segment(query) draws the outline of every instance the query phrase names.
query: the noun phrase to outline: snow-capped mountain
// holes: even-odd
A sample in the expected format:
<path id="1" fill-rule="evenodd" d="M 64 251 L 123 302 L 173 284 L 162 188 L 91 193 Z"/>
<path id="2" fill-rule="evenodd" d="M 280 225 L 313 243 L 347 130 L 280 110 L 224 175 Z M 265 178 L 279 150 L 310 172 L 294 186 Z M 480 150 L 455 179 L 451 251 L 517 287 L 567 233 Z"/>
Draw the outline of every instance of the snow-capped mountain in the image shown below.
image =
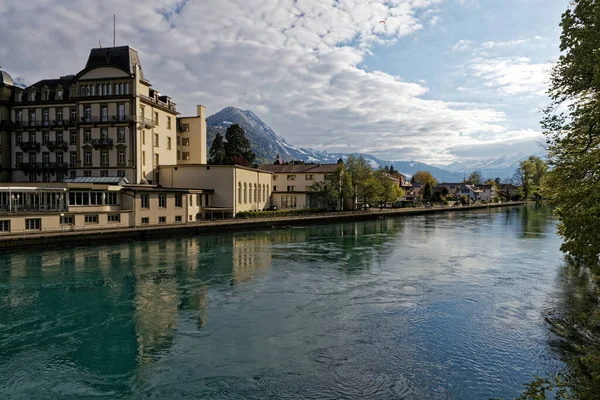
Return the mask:
<path id="1" fill-rule="evenodd" d="M 472 172 L 477 170 L 481 171 L 482 175 L 487 178 L 498 177 L 502 179 L 506 177 L 511 177 L 519 166 L 519 163 L 531 156 L 536 156 L 544 159 L 546 155 L 544 150 L 534 154 L 521 152 L 513 155 L 505 155 L 495 159 L 479 160 L 474 160 L 468 159 L 440 167 L 451 172 L 463 174 L 468 176 Z"/>
<path id="2" fill-rule="evenodd" d="M 309 162 L 336 163 L 339 158 L 346 159 L 349 153 L 333 153 L 295 146 L 289 143 L 282 137 L 278 135 L 266 124 L 250 110 L 243 110 L 233 107 L 228 107 L 207 118 L 207 145 L 209 149 L 217 132 L 224 136 L 228 127 L 233 124 L 238 124 L 243 128 L 252 148 L 256 155 L 256 164 L 272 164 L 278 155 L 284 160 L 299 160 Z M 393 161 L 383 160 L 369 154 L 362 154 L 374 168 L 393 165 L 395 169 L 410 177 L 419 170 L 429 170 L 433 176 L 441 182 L 462 182 L 465 173 L 467 174 L 474 170 L 481 169 L 484 177 L 489 178 L 512 176 L 520 161 L 530 155 L 508 156 L 485 162 L 474 163 L 473 160 L 457 162 L 447 166 L 435 166 L 415 161 Z"/>

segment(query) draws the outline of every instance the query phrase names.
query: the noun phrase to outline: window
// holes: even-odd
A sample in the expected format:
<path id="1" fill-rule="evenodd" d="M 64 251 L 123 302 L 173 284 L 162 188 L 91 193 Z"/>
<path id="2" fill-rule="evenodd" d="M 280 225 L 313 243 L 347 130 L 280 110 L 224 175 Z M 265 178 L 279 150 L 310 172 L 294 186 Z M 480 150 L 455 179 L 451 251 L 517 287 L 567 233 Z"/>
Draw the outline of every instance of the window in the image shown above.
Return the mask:
<path id="1" fill-rule="evenodd" d="M 94 85 L 90 85 L 89 87 L 90 93 L 88 93 L 92 96 L 96 95 L 95 94 L 95 89 Z"/>
<path id="2" fill-rule="evenodd" d="M 101 170 L 100 172 L 100 176 L 103 177 L 107 177 L 109 176 L 108 171 L 109 170 Z"/>
<path id="3" fill-rule="evenodd" d="M 287 186 L 287 191 L 290 192 L 296 191 L 296 186 Z"/>
<path id="4" fill-rule="evenodd" d="M 273 191 L 277 191 L 277 186 L 273 186 Z"/>
<path id="5" fill-rule="evenodd" d="M 83 172 L 83 176 L 86 177 L 91 177 L 92 175 L 92 174 L 91 170 L 84 170 Z"/>
<path id="6" fill-rule="evenodd" d="M 50 154 L 49 152 L 46 152 L 42 153 L 42 162 L 45 164 L 49 164 L 50 162 Z"/>
<path id="7" fill-rule="evenodd" d="M 22 164 L 23 162 L 23 153 L 21 152 L 17 152 L 16 155 L 16 165 Z"/>
<path id="8" fill-rule="evenodd" d="M 74 225 L 74 216 L 72 215 L 66 215 L 61 217 L 60 218 L 60 224 L 63 225 Z"/>
<path id="9" fill-rule="evenodd" d="M 296 196 L 282 196 L 281 201 L 281 207 L 282 209 L 287 208 L 296 208 Z"/>
<path id="10" fill-rule="evenodd" d="M 181 144 L 181 137 L 177 136 L 177 146 L 180 146 Z"/>
<path id="11" fill-rule="evenodd" d="M 248 184 L 244 183 L 244 203 L 247 203 L 248 197 L 247 185 Z"/>
<path id="12" fill-rule="evenodd" d="M 125 140 L 125 128 L 123 127 L 119 127 L 117 131 L 117 141 L 120 142 L 124 142 Z"/>
<path id="13" fill-rule="evenodd" d="M 29 94 L 29 101 L 35 101 L 35 91 L 30 91 Z"/>
<path id="14" fill-rule="evenodd" d="M 170 150 L 171 148 L 171 137 L 167 137 L 167 149 Z"/>
<path id="15" fill-rule="evenodd" d="M 155 154 L 154 157 L 154 165 L 157 166 L 159 165 L 159 154 Z"/>
<path id="16" fill-rule="evenodd" d="M 190 142 L 190 139 L 188 138 L 182 138 L 181 140 L 182 146 L 189 146 Z"/>
<path id="17" fill-rule="evenodd" d="M 86 122 L 90 122 L 91 120 L 91 108 L 90 106 L 86 106 L 85 108 L 84 106 L 84 118 Z"/>
<path id="18" fill-rule="evenodd" d="M 175 222 L 180 223 L 182 222 L 182 216 L 175 216 Z"/>
<path id="19" fill-rule="evenodd" d="M 117 172 L 117 176 L 119 177 L 123 177 L 124 179 L 125 175 L 125 170 L 118 170 Z"/>
<path id="20" fill-rule="evenodd" d="M 84 164 L 92 165 L 92 153 L 88 151 L 87 150 L 84 154 Z"/>
<path id="21" fill-rule="evenodd" d="M 47 132 L 44 132 L 42 138 L 42 142 L 43 144 L 47 144 L 49 141 L 49 132 L 45 131 Z"/>
<path id="22" fill-rule="evenodd" d="M 108 108 L 106 105 L 102 105 L 104 106 L 101 106 L 101 121 L 104 122 L 108 122 Z M 99 84 L 100 88 L 102 87 Z"/>
<path id="23" fill-rule="evenodd" d="M 15 118 L 17 122 L 22 122 L 22 110 L 16 110 L 15 113 Z"/>
<path id="24" fill-rule="evenodd" d="M 159 136 L 158 134 L 154 134 L 154 145 L 155 147 L 159 147 Z"/>
<path id="25" fill-rule="evenodd" d="M 252 203 L 253 201 L 253 197 L 252 184 L 250 184 L 248 185 L 249 191 L 249 203 Z"/>
<path id="26" fill-rule="evenodd" d="M 30 152 L 29 155 L 29 162 L 32 164 L 36 162 L 36 158 L 37 154 L 34 152 Z"/>
<path id="27" fill-rule="evenodd" d="M 29 119 L 30 123 L 31 126 L 35 126 L 36 119 L 36 115 L 35 111 L 31 111 L 29 115 Z"/>
<path id="28" fill-rule="evenodd" d="M 98 84 L 97 87 L 97 92 L 100 97 L 103 93 L 103 88 L 101 84 Z"/>
<path id="29" fill-rule="evenodd" d="M 102 128 L 101 131 L 101 140 L 102 138 L 104 140 L 108 138 L 108 128 Z"/>
<path id="30" fill-rule="evenodd" d="M 177 194 L 176 196 L 175 194 L 175 207 L 182 207 L 182 196 L 181 194 Z"/>
<path id="31" fill-rule="evenodd" d="M 75 171 L 70 171 L 70 177 L 71 179 L 75 179 L 77 176 L 77 172 Z"/>
<path id="32" fill-rule="evenodd" d="M 148 217 L 144 217 L 142 218 L 141 219 L 141 224 L 145 225 L 149 224 L 149 219 Z"/>
<path id="33" fill-rule="evenodd" d="M 141 208 L 149 208 L 149 195 L 142 195 L 140 196 L 141 200 Z"/>
<path id="34" fill-rule="evenodd" d="M 296 175 L 287 175 L 287 179 L 288 181 L 292 181 L 296 180 Z"/>
<path id="35" fill-rule="evenodd" d="M 0 232 L 10 232 L 10 220 L 0 220 Z"/>
<path id="36" fill-rule="evenodd" d="M 118 163 L 121 164 L 125 164 L 126 160 L 125 152 L 123 151 L 119 151 L 118 156 Z"/>
<path id="37" fill-rule="evenodd" d="M 182 127 L 182 131 L 185 132 L 189 132 L 189 124 L 183 124 Z"/>
<path id="38" fill-rule="evenodd" d="M 238 194 L 237 199 L 238 197 L 238 203 L 241 204 L 242 202 L 242 189 L 241 182 L 238 182 Z"/>
<path id="39" fill-rule="evenodd" d="M 106 194 L 106 204 L 111 205 L 118 205 L 118 193 L 114 192 L 109 192 L 107 193 Z"/>
<path id="40" fill-rule="evenodd" d="M 26 230 L 41 230 L 41 219 L 39 218 L 34 218 L 32 219 L 27 219 L 25 220 Z"/>
<path id="41" fill-rule="evenodd" d="M 308 174 L 305 176 L 305 180 L 310 181 L 314 180 L 314 175 L 310 174 Z"/>
<path id="42" fill-rule="evenodd" d="M 70 144 L 76 144 L 77 140 L 77 136 L 76 132 L 71 132 L 70 135 Z"/>
<path id="43" fill-rule="evenodd" d="M 154 121 L 157 126 L 159 125 L 159 116 L 158 112 L 155 112 L 154 115 Z"/>
<path id="44" fill-rule="evenodd" d="M 168 116 L 167 119 L 167 129 L 169 129 L 170 131 L 171 127 L 171 117 Z"/>
<path id="45" fill-rule="evenodd" d="M 58 122 L 62 122 L 63 120 L 63 110 L 57 110 L 56 113 L 56 121 Z"/>
<path id="46" fill-rule="evenodd" d="M 84 143 L 88 143 L 91 142 L 91 130 L 87 129 L 85 130 L 84 131 Z"/>
<path id="47" fill-rule="evenodd" d="M 19 145 L 22 143 L 22 135 L 21 133 L 17 133 L 16 138 L 16 144 Z"/>
<path id="48" fill-rule="evenodd" d="M 94 214 L 90 215 L 85 215 L 85 223 L 88 224 L 97 224 L 98 222 L 98 216 L 97 214 Z"/>
<path id="49" fill-rule="evenodd" d="M 44 126 L 48 126 L 49 124 L 49 111 L 46 109 L 42 111 L 42 121 Z"/>
<path id="50" fill-rule="evenodd" d="M 109 153 L 107 152 L 102 152 L 101 155 L 101 164 L 108 164 L 109 162 Z"/>
<path id="51" fill-rule="evenodd" d="M 160 216 L 158 221 L 160 225 L 161 224 L 165 224 L 166 222 L 166 217 L 164 216 Z"/>
<path id="52" fill-rule="evenodd" d="M 63 94 L 63 89 L 59 88 L 56 91 L 56 100 L 62 100 Z"/>
<path id="53" fill-rule="evenodd" d="M 77 117 L 77 113 L 76 109 L 71 109 L 70 112 L 70 118 L 71 122 L 72 122 L 76 121 Z"/>
<path id="54" fill-rule="evenodd" d="M 60 132 L 56 132 L 56 140 L 57 144 L 62 144 L 63 142 L 63 133 L 61 130 Z"/>
<path id="55" fill-rule="evenodd" d="M 118 104 L 117 107 L 117 112 L 118 120 L 120 121 L 124 121 L 125 119 L 125 105 L 123 104 Z"/>
<path id="56" fill-rule="evenodd" d="M 146 165 L 146 155 L 145 151 L 142 151 L 142 165 Z"/>
<path id="57" fill-rule="evenodd" d="M 145 131 L 142 131 L 142 144 L 145 145 L 146 143 L 146 136 Z"/>
<path id="58" fill-rule="evenodd" d="M 42 93 L 42 101 L 48 101 L 49 99 L 49 92 L 47 90 L 43 90 Z"/>
<path id="59" fill-rule="evenodd" d="M 166 195 L 162 194 L 160 195 L 158 195 L 158 207 L 161 208 L 166 208 Z"/>
<path id="60" fill-rule="evenodd" d="M 115 222 L 119 223 L 120 221 L 120 214 L 109 214 L 108 217 L 108 221 L 109 223 L 112 222 L 114 223 Z"/>
<path id="61" fill-rule="evenodd" d="M 130 84 L 126 83 L 124 85 L 124 94 L 129 94 L 129 85 Z"/>
<path id="62" fill-rule="evenodd" d="M 70 155 L 70 164 L 73 166 L 77 164 L 77 153 L 75 152 L 71 152 Z"/>
<path id="63" fill-rule="evenodd" d="M 15 101 L 17 102 L 21 102 L 22 100 L 22 92 L 18 92 L 16 93 L 15 94 Z"/>
<path id="64" fill-rule="evenodd" d="M 182 155 L 182 159 L 185 160 L 190 160 L 190 153 L 188 152 L 183 152 Z"/>

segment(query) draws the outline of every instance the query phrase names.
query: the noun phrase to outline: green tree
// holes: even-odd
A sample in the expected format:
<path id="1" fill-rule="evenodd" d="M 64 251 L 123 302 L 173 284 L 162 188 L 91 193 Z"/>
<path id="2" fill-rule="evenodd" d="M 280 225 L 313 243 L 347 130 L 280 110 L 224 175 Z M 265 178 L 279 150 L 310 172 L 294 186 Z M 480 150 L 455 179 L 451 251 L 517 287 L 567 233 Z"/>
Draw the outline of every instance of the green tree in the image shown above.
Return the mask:
<path id="1" fill-rule="evenodd" d="M 373 172 L 367 161 L 363 156 L 357 157 L 350 155 L 346 162 L 346 167 L 350 175 L 352 184 L 352 197 L 356 199 L 362 199 L 365 204 L 367 201 L 367 197 L 372 194 L 373 185 L 371 181 Z"/>
<path id="2" fill-rule="evenodd" d="M 480 171 L 474 171 L 469 175 L 468 180 L 468 181 L 474 185 L 481 185 L 483 181 L 483 179 L 482 175 Z"/>
<path id="3" fill-rule="evenodd" d="M 311 190 L 319 201 L 321 207 L 329 209 L 331 205 L 337 201 L 340 196 L 339 183 L 336 178 L 336 174 L 332 174 L 325 179 L 325 181 L 320 181 L 316 182 L 311 186 Z"/>
<path id="4" fill-rule="evenodd" d="M 251 165 L 255 159 L 255 153 L 251 150 L 249 141 L 245 136 L 244 130 L 237 124 L 233 124 L 227 129 L 225 138 L 227 142 L 225 144 L 225 149 L 227 164 L 241 163 L 247 165 Z"/>
<path id="5" fill-rule="evenodd" d="M 435 186 L 429 181 L 425 183 L 425 184 L 422 191 L 422 197 L 423 201 L 431 202 L 435 201 Z"/>
<path id="6" fill-rule="evenodd" d="M 568 9 L 563 13 L 561 23 L 562 30 L 560 48 L 562 54 L 551 72 L 551 82 L 549 92 L 552 102 L 544 111 L 542 126 L 547 139 L 549 164 L 552 168 L 543 184 L 545 196 L 555 205 L 555 212 L 559 219 L 559 231 L 564 240 L 561 249 L 593 267 L 596 272 L 600 272 L 599 262 L 600 252 L 600 160 L 600 75 L 600 29 L 600 2 L 595 0 L 577 0 L 572 9 Z"/>
<path id="7" fill-rule="evenodd" d="M 425 185 L 426 183 L 430 183 L 431 185 L 435 187 L 437 185 L 437 181 L 429 171 L 417 171 L 413 176 L 410 183 L 417 183 Z M 414 178 L 414 182 L 413 181 Z"/>
<path id="8" fill-rule="evenodd" d="M 227 160 L 223 138 L 218 132 L 212 142 L 212 144 L 209 153 L 209 159 L 208 164 L 219 165 L 228 164 Z"/>
<path id="9" fill-rule="evenodd" d="M 389 169 L 390 174 L 391 173 L 395 171 L 393 170 L 395 170 L 393 165 L 391 165 Z"/>
<path id="10" fill-rule="evenodd" d="M 380 201 L 384 203 L 396 201 L 398 197 L 395 188 L 398 186 L 394 180 L 390 178 L 389 174 L 384 170 L 379 170 L 374 173 L 374 177 L 380 184 L 379 192 Z"/>

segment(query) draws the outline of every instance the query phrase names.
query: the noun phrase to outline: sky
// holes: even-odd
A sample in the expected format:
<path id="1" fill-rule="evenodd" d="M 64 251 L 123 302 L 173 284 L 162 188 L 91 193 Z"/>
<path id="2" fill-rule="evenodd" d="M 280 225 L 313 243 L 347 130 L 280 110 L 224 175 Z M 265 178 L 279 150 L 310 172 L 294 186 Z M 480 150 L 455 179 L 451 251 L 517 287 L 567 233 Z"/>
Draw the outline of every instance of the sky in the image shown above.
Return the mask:
<path id="1" fill-rule="evenodd" d="M 387 160 L 413 160 L 441 165 L 469 159 L 488 159 L 518 153 L 538 153 L 541 149 L 540 109 L 550 102 L 545 93 L 550 69 L 559 56 L 560 16 L 570 4 L 567 0 L 130 0 L 30 0 L 24 1 L 0 0 L 0 45 L 0 66 L 14 77 L 22 77 L 27 84 L 81 71 L 92 47 L 112 45 L 113 14 L 117 15 L 116 44 L 137 48 L 145 75 L 157 90 L 172 97 L 182 115 L 194 115 L 196 103 L 205 105 L 210 116 L 228 105 L 251 110 L 291 144 L 334 152 L 365 152 Z"/>

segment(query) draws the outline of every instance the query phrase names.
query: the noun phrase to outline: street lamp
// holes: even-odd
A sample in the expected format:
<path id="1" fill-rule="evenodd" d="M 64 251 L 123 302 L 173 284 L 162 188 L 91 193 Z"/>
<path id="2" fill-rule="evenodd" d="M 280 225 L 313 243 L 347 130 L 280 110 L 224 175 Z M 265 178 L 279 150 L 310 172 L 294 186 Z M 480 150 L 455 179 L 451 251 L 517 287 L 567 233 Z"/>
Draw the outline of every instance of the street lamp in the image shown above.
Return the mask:
<path id="1" fill-rule="evenodd" d="M 60 213 L 60 220 L 61 232 L 64 233 L 64 213 Z"/>

